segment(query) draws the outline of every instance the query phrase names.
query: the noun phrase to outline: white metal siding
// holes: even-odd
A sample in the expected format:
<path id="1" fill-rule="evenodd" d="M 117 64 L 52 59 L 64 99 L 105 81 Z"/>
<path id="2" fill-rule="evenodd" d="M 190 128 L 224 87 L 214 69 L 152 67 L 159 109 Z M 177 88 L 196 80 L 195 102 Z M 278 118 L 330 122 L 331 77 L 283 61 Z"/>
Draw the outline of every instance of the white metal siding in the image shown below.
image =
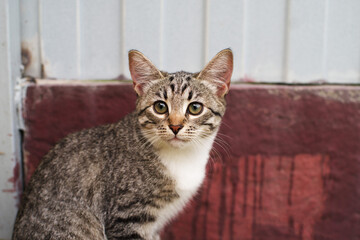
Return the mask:
<path id="1" fill-rule="evenodd" d="M 352 83 L 360 83 L 360 13 L 360 1 L 356 0 L 271 0 L 229 0 L 225 1 L 215 0 L 151 0 L 147 1 L 135 0 L 74 0 L 55 1 L 33 0 L 21 0 L 22 34 L 23 46 L 29 48 L 32 54 L 32 62 L 26 70 L 26 74 L 41 78 L 41 64 L 46 78 L 67 79 L 109 79 L 123 77 L 129 78 L 127 66 L 127 50 L 137 49 L 143 52 L 160 68 L 167 71 L 185 70 L 192 71 L 199 71 L 208 60 L 223 48 L 232 47 L 235 55 L 235 65 L 233 80 L 264 82 L 309 83 L 307 82 Z"/>
<path id="2" fill-rule="evenodd" d="M 20 29 L 19 16 L 19 0 L 5 0 L 0 2 L 0 93 L 0 239 L 10 239 L 17 209 L 16 205 L 19 201 L 19 190 L 17 185 L 21 179 L 16 179 L 15 174 L 21 178 L 20 169 L 15 166 L 19 166 L 20 158 L 20 137 L 17 128 L 15 98 L 14 93 L 16 82 L 20 77 L 20 42 L 19 33 Z"/>

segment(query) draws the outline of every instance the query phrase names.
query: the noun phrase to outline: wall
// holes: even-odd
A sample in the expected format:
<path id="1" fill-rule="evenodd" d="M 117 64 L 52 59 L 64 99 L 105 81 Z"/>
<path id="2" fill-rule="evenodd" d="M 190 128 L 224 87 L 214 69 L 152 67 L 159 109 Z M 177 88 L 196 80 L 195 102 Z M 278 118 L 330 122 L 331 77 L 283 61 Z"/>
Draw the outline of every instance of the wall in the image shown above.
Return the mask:
<path id="1" fill-rule="evenodd" d="M 22 190 L 21 162 L 20 155 L 20 135 L 18 129 L 17 107 L 15 101 L 17 95 L 20 99 L 19 92 L 19 88 L 15 89 L 16 84 L 20 79 L 20 35 L 19 12 L 19 1 L 0 1 L 0 239 L 8 239 L 11 234 L 14 217 L 17 211 L 17 205 L 19 202 L 19 196 Z"/>
<path id="2" fill-rule="evenodd" d="M 359 111 L 357 88 L 344 88 L 340 86 L 328 89 L 315 89 L 312 94 L 319 97 L 307 97 L 309 93 L 300 89 L 295 84 L 360 84 L 360 2 L 356 0 L 301 0 L 231 0 L 227 1 L 209 0 L 175 0 L 171 1 L 159 0 L 144 1 L 136 0 L 85 0 L 46 1 L 42 0 L 5 0 L 0 2 L 0 125 L 0 238 L 10 239 L 11 228 L 22 187 L 22 171 L 28 179 L 44 153 L 54 144 L 56 139 L 71 131 L 108 121 L 115 121 L 129 110 L 123 101 L 131 101 L 129 86 L 118 94 L 124 98 L 115 98 L 121 110 L 108 118 L 102 119 L 95 105 L 88 104 L 86 109 L 77 113 L 90 116 L 74 127 L 71 122 L 65 120 L 69 113 L 58 115 L 53 110 L 56 106 L 40 101 L 41 97 L 36 95 L 31 96 L 43 104 L 46 115 L 44 125 L 63 120 L 65 129 L 59 128 L 53 139 L 44 139 L 45 148 L 38 152 L 24 152 L 24 169 L 22 169 L 20 131 L 24 129 L 25 147 L 35 143 L 29 140 L 41 132 L 36 130 L 29 120 L 38 121 L 41 117 L 37 105 L 33 112 L 29 112 L 30 104 L 21 109 L 21 103 L 31 100 L 29 96 L 36 86 L 20 80 L 20 51 L 25 76 L 34 77 L 40 88 L 52 92 L 53 85 L 42 85 L 41 78 L 64 87 L 66 95 L 76 90 L 73 80 L 82 80 L 85 91 L 74 100 L 83 102 L 88 91 L 98 89 L 86 80 L 105 80 L 97 86 L 107 85 L 107 80 L 130 78 L 127 66 L 127 51 L 131 49 L 142 50 L 159 68 L 169 71 L 183 70 L 198 71 L 219 50 L 229 47 L 233 48 L 235 60 L 232 95 L 229 108 L 244 113 L 258 113 L 249 119 L 242 115 L 228 116 L 228 124 L 240 130 L 231 151 L 235 151 L 235 166 L 224 156 L 225 166 L 217 164 L 213 175 L 206 182 L 200 200 L 190 207 L 189 214 L 181 217 L 165 235 L 169 239 L 180 232 L 172 229 L 191 228 L 189 239 L 210 239 L 209 234 L 215 239 L 222 237 L 232 239 L 237 236 L 249 236 L 253 239 L 269 239 L 269 235 L 277 239 L 305 239 L 314 232 L 317 239 L 331 238 L 348 234 L 349 238 L 359 236 L 357 228 L 359 207 L 355 199 L 353 204 L 341 198 L 358 199 L 359 190 L 354 184 L 359 178 L 359 162 L 357 148 L 359 127 L 356 118 Z M 265 179 L 274 195 L 260 195 L 269 197 L 276 203 L 271 211 L 261 211 L 246 201 L 259 201 L 261 184 L 265 184 Z M 312 205 L 303 205 L 296 210 L 296 204 L 289 206 L 288 190 L 294 188 L 295 196 L 293 201 L 308 201 L 301 198 L 302 193 L 310 198 L 314 195 L 315 208 L 320 207 L 319 212 L 312 215 Z M 253 85 L 235 85 L 239 83 L 284 83 L 294 85 L 285 91 L 279 86 L 260 86 L 273 97 L 266 97 L 257 91 L 253 91 Z M 267 169 L 270 178 L 258 178 L 263 172 L 254 166 L 261 166 L 265 160 L 274 165 Z M 253 138 L 252 145 L 244 145 L 248 150 L 238 153 L 238 139 L 242 144 Z M 257 221 L 260 215 L 266 220 L 255 225 L 243 224 Z M 26 126 L 21 123 L 21 110 L 27 117 Z M 275 170 L 274 163 L 284 167 L 284 171 Z M 353 147 L 347 156 L 344 150 L 348 145 Z M 247 197 L 231 193 L 234 191 L 247 193 Z M 293 147 L 286 150 L 287 142 L 282 137 L 290 141 Z M 332 155 L 328 152 L 338 151 L 345 156 Z M 209 212 L 218 211 L 213 217 L 206 218 Z M 316 115 L 306 111 L 314 106 Z M 334 143 L 327 150 L 326 140 Z M 108 100 L 107 89 L 101 97 Z M 313 152 L 306 151 L 309 146 L 315 147 Z M 310 213 L 309 219 L 299 213 Z M 216 186 L 214 192 L 210 193 L 210 186 Z M 221 206 L 228 210 L 223 215 Z M 340 194 L 340 199 L 334 198 L 334 194 Z M 244 211 L 250 214 L 242 219 Z M 194 224 L 186 225 L 190 218 Z M 284 110 L 286 102 L 292 103 Z M 293 123 L 306 121 L 305 125 Z M 330 181 L 332 185 L 320 185 Z M 237 169 L 239 176 L 231 170 Z M 301 184 L 306 185 L 309 189 L 302 188 Z M 248 122 L 251 126 L 240 125 Z M 330 211 L 331 208 L 344 210 Z M 271 216 L 275 211 L 279 216 Z M 344 171 L 336 172 L 337 167 Z M 274 191 L 283 187 L 283 191 Z"/>
<path id="3" fill-rule="evenodd" d="M 199 71 L 204 64 L 221 49 L 230 47 L 234 50 L 235 58 L 234 80 L 249 82 L 313 83 L 325 82 L 332 83 L 360 83 L 360 1 L 354 0 L 339 1 L 335 0 L 298 0 L 230 0 L 225 2 L 216 0 L 176 0 L 172 1 L 156 0 L 147 1 L 131 0 L 110 0 L 106 1 L 92 0 L 85 1 L 75 0 L 66 0 L 61 2 L 29 0 L 21 2 L 22 32 L 22 44 L 26 61 L 26 74 L 38 78 L 73 79 L 100 79 L 129 78 L 127 67 L 127 53 L 129 49 L 137 49 L 143 51 L 158 67 L 167 71 L 185 70 L 190 71 Z"/>
<path id="4" fill-rule="evenodd" d="M 233 240 L 238 239 L 251 240 L 341 240 L 354 240 L 360 237 L 360 193 L 359 189 L 360 169 L 360 87 L 308 86 L 296 86 L 240 85 L 233 84 L 227 97 L 228 107 L 208 165 L 207 177 L 199 192 L 179 217 L 164 229 L 162 240 Z M 45 153 L 60 139 L 69 133 L 101 124 L 115 122 L 134 109 L 135 97 L 131 84 L 111 83 L 83 83 L 59 84 L 54 81 L 39 81 L 28 86 L 24 116 L 27 129 L 24 141 L 26 175 L 27 181 Z"/>

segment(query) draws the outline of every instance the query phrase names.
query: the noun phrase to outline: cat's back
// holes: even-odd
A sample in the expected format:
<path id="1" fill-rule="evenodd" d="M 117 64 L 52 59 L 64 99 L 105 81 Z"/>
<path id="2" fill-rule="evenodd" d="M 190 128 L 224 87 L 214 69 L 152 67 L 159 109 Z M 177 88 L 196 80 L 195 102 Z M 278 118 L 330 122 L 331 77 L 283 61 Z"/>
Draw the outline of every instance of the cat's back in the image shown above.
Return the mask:
<path id="1" fill-rule="evenodd" d="M 115 180 L 120 184 L 127 181 L 126 177 L 139 165 L 139 159 L 147 159 L 151 153 L 139 151 L 139 146 L 147 143 L 142 139 L 135 113 L 131 113 L 117 123 L 100 126 L 71 134 L 60 141 L 44 158 L 32 177 L 25 191 L 15 224 L 13 239 L 28 239 L 43 238 L 47 232 L 52 234 L 56 232 L 66 235 L 74 232 L 74 222 L 88 234 L 87 239 L 97 239 L 104 236 L 103 212 L 104 208 L 104 197 L 109 190 L 109 186 Z M 87 223 L 82 224 L 83 220 Z"/>
<path id="2" fill-rule="evenodd" d="M 44 185 L 46 181 L 57 178 L 57 180 L 61 179 L 68 183 L 68 179 L 77 178 L 85 179 L 89 177 L 97 175 L 107 164 L 112 163 L 116 160 L 121 159 L 117 164 L 122 164 L 129 160 L 128 156 L 136 155 L 139 151 L 134 152 L 136 143 L 140 141 L 141 136 L 136 119 L 135 113 L 131 113 L 119 122 L 95 127 L 70 134 L 58 142 L 44 157 L 33 175 L 29 185 Z"/>

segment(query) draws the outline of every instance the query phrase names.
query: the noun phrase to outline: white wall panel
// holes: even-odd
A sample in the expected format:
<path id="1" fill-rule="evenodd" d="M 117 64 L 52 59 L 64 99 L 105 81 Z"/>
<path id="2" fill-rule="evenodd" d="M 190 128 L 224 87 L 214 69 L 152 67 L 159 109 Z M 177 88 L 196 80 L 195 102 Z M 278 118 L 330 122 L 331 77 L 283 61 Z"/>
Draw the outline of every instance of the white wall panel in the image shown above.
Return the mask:
<path id="1" fill-rule="evenodd" d="M 40 42 L 39 21 L 39 9 L 38 0 L 22 0 L 21 3 L 20 13 L 21 19 L 21 35 L 23 54 L 23 62 L 26 67 L 25 71 L 28 76 L 37 77 L 37 78 L 41 77 L 41 57 Z"/>
<path id="2" fill-rule="evenodd" d="M 204 64 L 204 31 L 205 15 L 204 1 L 184 0 L 173 0 L 171 1 L 164 1 L 163 26 L 163 39 L 162 44 L 164 48 L 162 53 L 163 57 L 163 68 L 167 71 L 171 72 L 179 70 L 194 71 L 200 71 Z"/>
<path id="3" fill-rule="evenodd" d="M 326 20 L 327 16 L 327 6 L 328 0 L 320 0 L 316 1 L 310 0 L 304 0 L 300 1 L 291 1 L 289 8 L 289 33 L 287 58 L 286 75 L 284 81 L 289 82 L 298 83 L 310 81 L 322 81 L 326 80 L 326 52 L 326 34 L 327 24 Z"/>
<path id="4" fill-rule="evenodd" d="M 339 1 L 334 0 L 329 1 L 328 18 L 328 27 L 326 52 L 327 68 L 327 76 L 326 80 L 329 82 L 356 83 L 360 83 L 360 6 L 360 0 L 349 0 Z"/>
<path id="5" fill-rule="evenodd" d="M 151 59 L 159 68 L 170 72 L 179 70 L 198 71 L 221 49 L 231 47 L 235 55 L 233 80 L 263 82 L 308 83 L 321 81 L 336 83 L 360 83 L 360 5 L 360 1 L 356 0 L 300 0 L 230 0 L 226 1 L 214 0 L 150 0 L 146 1 L 136 0 L 66 0 L 62 1 L 22 0 L 21 5 L 23 47 L 30 49 L 32 58 L 31 65 L 27 67 L 26 74 L 37 77 L 41 76 L 41 64 L 46 78 L 87 79 L 98 79 L 129 78 L 127 52 L 131 49 L 138 49 Z"/>
<path id="6" fill-rule="evenodd" d="M 16 106 L 14 93 L 16 84 L 20 77 L 20 16 L 19 18 L 20 9 L 18 0 L 4 0 L 0 2 L 0 95 L 0 172 L 0 239 L 11 239 L 13 225 L 17 211 L 21 189 L 21 177 L 20 168 L 21 164 L 20 155 L 20 135 L 17 126 Z M 19 176 L 19 179 L 15 176 Z"/>
<path id="7" fill-rule="evenodd" d="M 39 9 L 40 20 L 41 52 L 42 56 L 41 57 L 44 70 L 44 77 L 51 78 L 71 78 L 69 79 L 81 78 L 80 66 L 81 50 L 80 33 L 81 35 L 80 22 L 78 12 L 80 9 L 80 0 L 73 0 L 53 1 L 39 0 L 40 4 Z"/>
<path id="8" fill-rule="evenodd" d="M 136 49 L 145 54 L 158 68 L 163 69 L 162 58 L 162 52 L 163 48 L 162 39 L 162 27 L 163 1 L 161 0 L 146 1 L 136 0 L 126 0 L 124 6 L 124 44 L 124 50 L 122 71 L 125 72 L 125 76 L 130 78 L 130 74 L 128 70 L 128 58 L 127 54 L 129 50 Z"/>
<path id="9" fill-rule="evenodd" d="M 85 79 L 110 79 L 118 77 L 121 74 L 120 69 L 122 62 L 121 48 L 123 39 L 121 31 L 122 17 L 121 1 L 115 0 L 108 0 L 104 1 L 100 0 L 88 0 L 80 2 L 78 13 L 80 16 L 76 17 L 80 20 L 77 34 L 80 38 L 80 44 L 77 48 L 80 55 L 79 63 L 77 63 L 79 67 L 79 77 Z"/>
<path id="10" fill-rule="evenodd" d="M 234 69 L 232 78 L 236 80 L 243 79 L 245 75 L 244 68 L 245 59 L 243 57 L 246 51 L 244 47 L 245 28 L 246 16 L 244 7 L 245 5 L 245 0 L 230 0 L 225 3 L 223 1 L 215 0 L 208 0 L 208 10 L 207 21 L 208 35 L 206 36 L 208 49 L 205 49 L 206 61 L 209 61 L 216 53 L 225 48 L 230 48 L 233 50 L 234 58 Z"/>
<path id="11" fill-rule="evenodd" d="M 284 59 L 286 47 L 286 19 L 287 7 L 286 0 L 275 0 L 271 1 L 255 0 L 246 1 L 245 8 L 246 14 L 245 25 L 246 23 L 245 34 L 245 47 L 244 66 L 245 78 L 256 81 L 267 82 L 278 82 L 283 81 L 283 73 Z"/>

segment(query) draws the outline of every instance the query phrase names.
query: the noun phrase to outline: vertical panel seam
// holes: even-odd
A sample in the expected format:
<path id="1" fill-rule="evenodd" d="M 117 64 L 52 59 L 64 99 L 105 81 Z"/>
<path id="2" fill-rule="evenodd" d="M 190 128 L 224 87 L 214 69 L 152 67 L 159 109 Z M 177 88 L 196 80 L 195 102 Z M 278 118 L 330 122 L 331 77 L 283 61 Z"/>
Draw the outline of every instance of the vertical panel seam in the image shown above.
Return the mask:
<path id="1" fill-rule="evenodd" d="M 241 52 L 241 59 L 240 68 L 241 66 L 240 75 L 240 81 L 241 79 L 245 80 L 246 76 L 246 67 L 245 63 L 246 53 L 246 48 L 247 22 L 246 5 L 247 7 L 246 1 L 248 0 L 243 0 L 242 17 L 242 33 Z"/>
<path id="2" fill-rule="evenodd" d="M 209 37 L 208 39 L 209 33 L 209 0 L 204 0 L 203 5 L 204 3 L 203 20 L 203 39 L 204 43 L 203 50 L 203 64 L 201 65 L 205 66 L 208 60 L 209 41 Z"/>
<path id="3" fill-rule="evenodd" d="M 163 61 L 163 56 L 164 52 L 163 47 L 163 43 L 164 25 L 164 4 L 163 0 L 160 0 L 160 15 L 159 32 L 159 68 L 162 69 L 164 68 Z"/>
<path id="4" fill-rule="evenodd" d="M 125 34 L 126 22 L 125 9 L 126 7 L 125 0 L 121 0 L 121 6 L 120 4 L 121 10 L 121 15 L 120 22 L 121 20 L 120 27 L 120 55 L 121 59 L 120 68 L 120 75 L 125 75 L 125 71 L 126 67 L 125 65 L 127 57 L 127 53 L 125 50 Z"/>
<path id="5" fill-rule="evenodd" d="M 286 83 L 290 82 L 289 81 L 289 68 L 288 70 L 289 64 L 289 48 L 290 46 L 289 39 L 291 28 L 291 4 L 291 0 L 286 0 L 285 5 L 285 15 L 284 38 L 283 60 L 282 69 L 282 80 Z M 281 79 L 278 80 L 281 82 Z"/>
<path id="6" fill-rule="evenodd" d="M 322 63 L 322 76 L 324 81 L 329 81 L 328 77 L 327 66 L 327 57 L 328 39 L 328 33 L 329 9 L 329 1 L 327 0 L 325 0 L 325 7 L 324 12 L 325 10 L 324 17 L 324 23 L 323 36 Z"/>
<path id="7" fill-rule="evenodd" d="M 77 77 L 79 80 L 82 76 L 82 59 L 81 52 L 82 54 L 81 47 L 81 19 L 80 0 L 76 0 L 76 55 L 77 53 L 76 59 Z"/>
<path id="8" fill-rule="evenodd" d="M 38 38 L 39 57 L 40 67 L 40 77 L 42 78 L 46 77 L 44 75 L 44 54 L 43 42 L 42 38 L 43 38 L 42 32 L 43 34 L 42 17 L 42 0 L 38 0 Z"/>

